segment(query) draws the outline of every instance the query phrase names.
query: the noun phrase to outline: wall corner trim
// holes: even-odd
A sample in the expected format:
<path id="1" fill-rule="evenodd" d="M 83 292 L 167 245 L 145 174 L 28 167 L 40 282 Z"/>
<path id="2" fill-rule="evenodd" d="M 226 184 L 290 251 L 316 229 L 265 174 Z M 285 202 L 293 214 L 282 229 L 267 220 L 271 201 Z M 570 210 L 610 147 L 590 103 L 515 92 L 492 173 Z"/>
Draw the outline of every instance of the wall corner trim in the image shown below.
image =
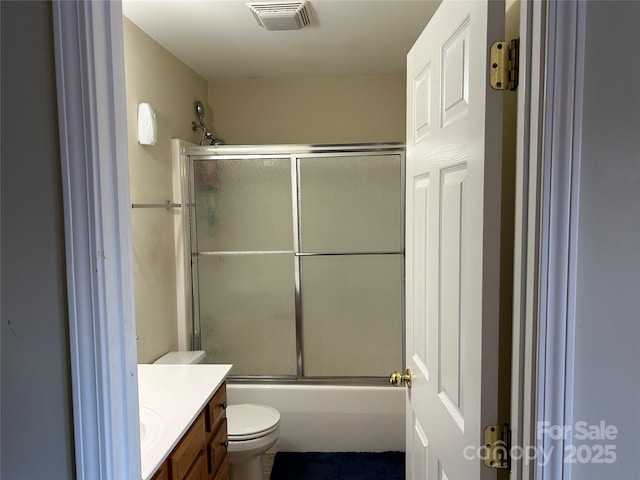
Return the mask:
<path id="1" fill-rule="evenodd" d="M 573 404 L 576 280 L 580 166 L 581 162 L 582 108 L 585 44 L 586 4 L 578 0 L 548 1 L 546 78 L 545 82 L 544 127 L 542 143 L 540 259 L 539 270 L 537 377 L 537 428 L 544 426 L 573 425 Z M 548 462 L 540 467 L 537 479 L 571 480 L 571 464 L 565 461 L 566 448 L 573 443 L 571 434 L 558 439 L 543 429 L 535 432 L 539 449 L 549 453 Z"/>
<path id="2" fill-rule="evenodd" d="M 135 333 L 132 294 L 130 216 L 129 204 L 122 11 L 120 1 L 103 2 L 55 0 L 53 4 L 53 20 L 63 192 L 72 391 L 76 465 L 76 478 L 81 479 L 141 478 Z"/>

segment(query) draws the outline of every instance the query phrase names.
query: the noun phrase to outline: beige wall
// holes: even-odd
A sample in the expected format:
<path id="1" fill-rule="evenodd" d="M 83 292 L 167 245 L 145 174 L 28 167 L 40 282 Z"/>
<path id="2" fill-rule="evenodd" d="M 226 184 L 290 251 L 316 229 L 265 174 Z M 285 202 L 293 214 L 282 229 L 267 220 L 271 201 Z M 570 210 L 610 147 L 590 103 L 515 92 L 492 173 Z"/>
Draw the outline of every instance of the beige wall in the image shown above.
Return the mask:
<path id="1" fill-rule="evenodd" d="M 268 79 L 209 81 L 209 102 L 213 109 L 211 118 L 214 132 L 228 144 L 321 143 L 345 143 L 405 141 L 405 76 L 399 76 Z"/>
<path id="2" fill-rule="evenodd" d="M 195 119 L 194 100 L 202 100 L 208 113 L 206 80 L 157 43 L 126 18 L 123 18 L 124 30 L 125 64 L 131 193 L 131 203 L 160 203 L 172 198 L 172 177 L 171 138 L 175 137 L 190 141 L 199 141 L 198 135 L 191 130 L 191 122 Z M 169 350 L 175 350 L 178 346 L 176 315 L 176 281 L 173 215 L 178 211 L 161 209 L 132 209 L 132 224 L 136 318 L 138 341 L 138 361 L 142 363 L 151 362 Z M 142 146 L 137 143 L 137 105 L 141 102 L 151 103 L 157 116 L 158 141 L 154 146 Z"/>
<path id="3" fill-rule="evenodd" d="M 206 106 L 206 122 L 216 135 L 229 144 L 403 142 L 405 137 L 405 76 L 286 79 L 260 80 L 207 81 L 152 39 L 125 17 L 123 17 L 131 195 L 131 203 L 160 203 L 172 198 L 172 182 L 171 137 L 198 143 L 201 136 L 191 130 L 191 122 L 195 119 L 194 102 L 200 99 Z M 157 209 L 132 209 L 132 224 L 136 318 L 138 341 L 138 361 L 142 363 L 152 362 L 167 351 L 178 349 L 175 251 L 173 230 L 175 210 Z M 140 102 L 151 103 L 157 116 L 158 141 L 151 147 L 137 144 L 137 107 Z"/>

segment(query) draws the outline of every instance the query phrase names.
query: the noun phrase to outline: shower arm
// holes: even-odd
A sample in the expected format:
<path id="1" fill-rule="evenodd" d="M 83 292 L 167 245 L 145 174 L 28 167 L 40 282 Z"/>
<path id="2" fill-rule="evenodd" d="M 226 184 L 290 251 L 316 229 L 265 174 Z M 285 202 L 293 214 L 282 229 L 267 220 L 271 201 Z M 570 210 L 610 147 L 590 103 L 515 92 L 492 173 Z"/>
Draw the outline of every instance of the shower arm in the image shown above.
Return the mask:
<path id="1" fill-rule="evenodd" d="M 208 129 L 206 125 L 203 124 L 199 125 L 194 121 L 192 124 L 192 130 L 195 131 L 199 129 L 203 130 L 203 136 L 200 142 L 200 146 L 204 144 L 207 139 L 210 143 L 210 145 L 219 145 L 223 143 L 220 139 L 216 138 L 214 134 Z"/>

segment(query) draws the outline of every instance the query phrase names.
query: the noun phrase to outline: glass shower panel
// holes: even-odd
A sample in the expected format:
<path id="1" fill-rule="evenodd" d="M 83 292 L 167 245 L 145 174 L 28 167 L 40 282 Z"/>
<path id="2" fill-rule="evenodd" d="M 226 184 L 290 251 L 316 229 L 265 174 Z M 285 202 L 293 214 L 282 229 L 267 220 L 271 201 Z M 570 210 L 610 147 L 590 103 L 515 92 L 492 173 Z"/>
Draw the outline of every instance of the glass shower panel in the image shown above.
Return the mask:
<path id="1" fill-rule="evenodd" d="M 201 332 L 201 348 L 206 351 L 206 362 L 211 363 L 230 363 L 234 365 L 231 375 L 248 375 L 295 376 L 297 368 L 295 322 L 294 257 L 289 254 L 228 254 L 201 256 L 198 261 Z"/>
<path id="2" fill-rule="evenodd" d="M 402 229 L 402 184 L 400 155 L 364 155 L 358 156 L 317 157 L 299 159 L 300 183 L 301 251 L 310 253 L 325 252 L 398 252 L 403 250 Z"/>
<path id="3" fill-rule="evenodd" d="M 197 237 L 197 248 L 199 252 L 244 251 L 293 251 L 291 164 L 290 158 L 270 158 L 248 159 L 241 158 L 230 160 L 221 159 L 205 160 L 195 160 L 193 164 Z"/>
<path id="4" fill-rule="evenodd" d="M 403 254 L 398 254 L 385 255 L 311 256 L 301 258 L 303 359 L 305 376 L 332 376 L 367 377 L 386 376 L 393 365 L 402 365 L 402 276 Z"/>

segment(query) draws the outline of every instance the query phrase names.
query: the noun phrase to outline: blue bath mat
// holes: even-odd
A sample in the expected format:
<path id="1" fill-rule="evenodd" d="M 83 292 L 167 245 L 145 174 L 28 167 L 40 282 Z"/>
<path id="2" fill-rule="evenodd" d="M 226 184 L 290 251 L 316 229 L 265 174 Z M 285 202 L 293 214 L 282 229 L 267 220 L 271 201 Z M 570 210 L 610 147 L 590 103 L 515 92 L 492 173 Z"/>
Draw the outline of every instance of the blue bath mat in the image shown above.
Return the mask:
<path id="1" fill-rule="evenodd" d="M 405 452 L 336 452 L 326 453 L 310 452 L 306 453 L 294 452 L 276 452 L 270 480 L 405 480 Z"/>

